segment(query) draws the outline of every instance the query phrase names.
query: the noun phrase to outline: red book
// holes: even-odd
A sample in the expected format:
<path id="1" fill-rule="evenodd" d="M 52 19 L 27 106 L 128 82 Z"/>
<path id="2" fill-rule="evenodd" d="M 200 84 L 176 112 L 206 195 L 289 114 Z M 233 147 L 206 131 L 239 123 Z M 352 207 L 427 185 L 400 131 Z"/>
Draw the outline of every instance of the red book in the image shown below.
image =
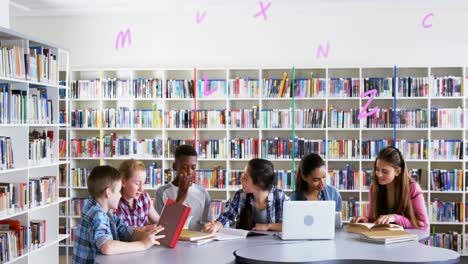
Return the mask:
<path id="1" fill-rule="evenodd" d="M 191 208 L 170 199 L 168 199 L 164 207 L 158 224 L 165 228 L 160 234 L 166 236 L 160 240 L 159 239 L 160 244 L 171 248 L 175 247 L 178 239 L 191 209 Z"/>

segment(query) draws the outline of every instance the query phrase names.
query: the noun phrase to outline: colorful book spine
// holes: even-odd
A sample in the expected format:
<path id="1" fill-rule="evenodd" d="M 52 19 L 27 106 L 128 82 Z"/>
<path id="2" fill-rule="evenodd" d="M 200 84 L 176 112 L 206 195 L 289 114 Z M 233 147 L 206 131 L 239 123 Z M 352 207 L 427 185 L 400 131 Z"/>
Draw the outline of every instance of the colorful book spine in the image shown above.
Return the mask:
<path id="1" fill-rule="evenodd" d="M 304 156 L 309 153 L 316 153 L 324 157 L 325 157 L 326 153 L 326 140 L 314 139 L 308 139 L 297 137 L 295 139 L 295 158 L 298 159 L 302 158 Z M 282 147 L 284 148 L 284 144 Z"/>
<path id="2" fill-rule="evenodd" d="M 205 79 L 201 79 L 197 80 L 197 98 L 226 98 L 228 94 L 228 87 L 226 81 L 227 80 L 221 79 L 222 80 L 211 79 L 207 79 L 205 84 Z"/>
<path id="3" fill-rule="evenodd" d="M 431 171 L 431 190 L 436 191 L 460 191 L 464 188 L 462 186 L 463 184 L 463 171 L 458 169 L 450 170 L 446 170 L 442 169 L 442 170 L 437 169 Z"/>
<path id="4" fill-rule="evenodd" d="M 295 115 L 294 120 L 296 128 L 325 128 L 325 124 L 326 114 L 324 109 L 295 109 Z M 291 128 L 293 120 L 292 117 L 292 109 L 261 109 L 263 128 Z"/>
<path id="5" fill-rule="evenodd" d="M 197 109 L 195 112 L 195 116 L 196 124 L 197 128 L 212 128 L 221 129 L 226 128 L 226 111 L 225 109 L 215 110 L 209 110 Z"/>
<path id="6" fill-rule="evenodd" d="M 155 138 L 153 139 L 139 139 L 133 140 L 133 149 L 134 153 L 133 154 L 137 157 L 142 157 L 149 158 L 147 157 L 158 158 L 162 158 L 163 156 L 163 140 L 159 138 Z"/>
<path id="7" fill-rule="evenodd" d="M 71 151 L 70 153 L 71 157 L 76 158 L 96 158 L 100 157 L 101 153 L 100 148 L 100 140 L 97 136 L 92 138 L 75 138 L 70 140 L 70 145 Z"/>
<path id="8" fill-rule="evenodd" d="M 81 215 L 82 209 L 83 209 L 86 202 L 87 198 L 73 198 L 70 203 L 71 207 L 70 216 L 75 217 L 80 217 Z"/>
<path id="9" fill-rule="evenodd" d="M 328 153 L 327 157 L 330 159 L 359 159 L 360 155 L 360 147 L 359 140 L 357 139 L 344 139 L 340 140 L 328 140 Z"/>
<path id="10" fill-rule="evenodd" d="M 374 140 L 364 140 L 360 143 L 362 144 L 361 149 L 361 155 L 362 159 L 374 159 L 380 151 L 382 149 L 388 146 L 392 146 L 392 140 L 386 139 L 378 139 Z"/>
<path id="11" fill-rule="evenodd" d="M 194 111 L 192 110 L 168 110 L 165 112 L 166 116 L 166 128 L 193 128 Z"/>
<path id="12" fill-rule="evenodd" d="M 71 168 L 70 174 L 71 184 L 72 187 L 87 187 L 87 179 L 91 170 L 91 168 Z"/>
<path id="13" fill-rule="evenodd" d="M 101 97 L 104 99 L 127 99 L 132 98 L 132 88 L 130 80 L 123 80 L 115 78 L 110 78 L 102 80 L 101 81 Z"/>
<path id="14" fill-rule="evenodd" d="M 27 110 L 26 108 L 28 104 L 27 95 L 27 91 L 13 89 L 11 83 L 0 83 L 0 124 L 23 124 L 27 123 Z M 49 104 L 50 102 L 45 101 Z M 43 112 L 46 114 L 48 112 Z"/>
<path id="15" fill-rule="evenodd" d="M 462 77 L 447 76 L 445 77 L 436 77 L 432 76 L 432 87 L 433 87 L 431 95 L 435 97 L 451 97 L 455 96 L 458 97 L 463 96 L 463 92 Z"/>
<path id="16" fill-rule="evenodd" d="M 14 163 L 13 152 L 14 154 L 13 147 L 11 137 L 5 136 L 0 136 L 0 159 L 1 163 L 0 166 L 0 170 L 3 170 L 10 169 L 14 168 Z"/>
<path id="17" fill-rule="evenodd" d="M 36 124 L 49 124 L 53 123 L 53 109 L 52 100 L 50 100 L 46 88 L 42 88 L 31 87 L 29 88 L 28 103 L 28 109 L 29 123 Z M 9 102 L 8 107 L 11 107 L 11 104 Z"/>
<path id="18" fill-rule="evenodd" d="M 231 109 L 229 113 L 229 122 L 230 128 L 258 128 L 259 126 L 259 118 L 260 120 L 259 111 L 259 107 L 257 106 L 253 106 L 252 109 Z"/>
<path id="19" fill-rule="evenodd" d="M 53 140 L 53 131 L 46 131 L 44 130 L 40 131 L 34 130 L 29 132 L 29 160 L 31 164 L 36 164 L 46 162 L 44 163 L 52 162 L 53 154 L 53 148 L 52 144 Z"/>
<path id="20" fill-rule="evenodd" d="M 228 81 L 229 97 L 232 98 L 258 98 L 260 89 L 259 80 L 257 79 L 249 79 L 235 78 L 237 79 L 232 79 Z"/>
<path id="21" fill-rule="evenodd" d="M 154 104 L 152 109 L 134 109 L 133 112 L 133 121 L 132 119 L 133 128 L 156 128 L 161 129 L 163 124 L 163 110 L 159 109 L 157 109 L 155 104 Z"/>
<path id="22" fill-rule="evenodd" d="M 159 98 L 163 98 L 163 83 L 161 79 L 147 79 L 140 78 L 132 80 L 132 92 L 133 98 L 138 99 L 146 99 Z"/>
<path id="23" fill-rule="evenodd" d="M 429 141 L 424 139 L 419 139 L 421 140 L 396 140 L 395 143 L 395 147 L 398 148 L 405 157 L 406 160 L 424 160 L 428 159 L 429 155 Z"/>
<path id="24" fill-rule="evenodd" d="M 347 201 L 342 201 L 342 217 L 343 221 L 350 221 L 353 217 L 366 215 L 368 210 L 369 210 L 369 202 L 365 201 L 357 201 L 355 197 L 352 196 L 347 199 Z"/>
<path id="25" fill-rule="evenodd" d="M 359 97 L 361 93 L 360 88 L 360 79 L 358 78 L 330 78 L 329 81 L 329 97 Z"/>
<path id="26" fill-rule="evenodd" d="M 360 122 L 358 118 L 359 113 L 359 109 L 342 110 L 332 109 L 329 113 L 329 127 L 332 128 L 359 128 L 360 126 Z"/>
<path id="27" fill-rule="evenodd" d="M 380 97 L 392 97 L 393 95 L 393 78 L 391 77 L 387 77 L 383 78 L 364 78 L 364 92 L 370 91 L 375 89 L 377 92 L 377 96 Z"/>
<path id="28" fill-rule="evenodd" d="M 461 107 L 450 109 L 445 109 L 431 108 L 430 116 L 431 118 L 431 127 L 434 128 L 464 128 L 463 119 L 464 121 L 463 111 Z"/>
<path id="29" fill-rule="evenodd" d="M 298 98 L 304 98 L 325 97 L 326 95 L 326 90 L 327 80 L 324 78 L 298 78 L 300 79 L 295 79 L 295 97 Z"/>
<path id="30" fill-rule="evenodd" d="M 226 188 L 226 184 L 227 170 L 220 169 L 220 167 L 215 167 L 211 170 L 197 170 L 196 172 L 195 183 L 200 186 L 201 186 L 206 189 L 224 189 Z"/>
<path id="31" fill-rule="evenodd" d="M 71 99 L 96 99 L 101 98 L 101 82 L 98 78 L 93 80 L 78 80 L 71 82 Z"/>
<path id="32" fill-rule="evenodd" d="M 329 170 L 328 173 L 329 175 L 330 185 L 333 186 L 339 190 L 359 190 L 361 187 L 362 172 L 361 174 L 360 171 L 356 170 L 351 170 L 349 164 L 347 164 L 345 169 L 343 170 Z"/>
<path id="33" fill-rule="evenodd" d="M 161 185 L 168 183 L 168 181 L 167 181 L 163 178 L 162 169 L 157 167 L 157 163 L 153 162 L 151 165 L 146 167 L 146 177 L 145 188 L 154 188 Z"/>
<path id="34" fill-rule="evenodd" d="M 453 250 L 457 252 L 462 253 L 463 249 L 463 241 L 466 240 L 466 235 L 464 235 L 455 231 L 450 231 L 447 233 L 432 233 L 429 238 L 429 240 L 425 242 L 426 245 L 436 247 L 448 249 Z"/>
<path id="35" fill-rule="evenodd" d="M 188 144 L 193 146 L 194 144 L 194 140 L 192 139 L 173 139 L 169 138 L 166 140 L 165 151 L 165 157 L 168 158 L 174 158 L 174 155 L 175 149 L 181 145 Z"/>
<path id="36" fill-rule="evenodd" d="M 194 146 L 198 154 L 199 159 L 223 159 L 227 158 L 227 140 L 225 139 L 215 139 L 213 140 L 198 140 Z"/>
<path id="37" fill-rule="evenodd" d="M 217 219 L 219 215 L 225 211 L 226 205 L 226 201 L 220 200 L 211 200 L 210 207 L 210 208 L 212 219 Z"/>
<path id="38" fill-rule="evenodd" d="M 263 79 L 263 92 L 262 97 L 265 98 L 288 98 L 292 97 L 290 91 L 291 91 L 290 86 L 291 88 L 291 80 L 287 78 L 287 74 L 285 72 L 285 75 L 283 79 Z"/>
<path id="39" fill-rule="evenodd" d="M 452 139 L 448 139 L 446 140 L 431 140 L 431 159 L 438 160 L 444 159 L 447 160 L 462 160 L 463 158 L 463 144 L 461 140 Z"/>
<path id="40" fill-rule="evenodd" d="M 398 77 L 397 79 L 397 83 L 398 97 L 425 97 L 429 96 L 429 82 L 428 77 Z"/>
<path id="41" fill-rule="evenodd" d="M 166 89 L 165 98 L 194 98 L 194 81 L 192 80 L 167 80 L 166 83 Z"/>
<path id="42" fill-rule="evenodd" d="M 131 143 L 131 139 L 127 138 L 121 138 L 117 137 L 116 133 L 110 133 L 110 135 L 105 135 L 103 138 L 103 149 L 102 153 L 103 157 L 129 157 L 131 154 L 131 149 L 130 151 Z"/>
<path id="43" fill-rule="evenodd" d="M 431 217 L 431 222 L 450 222 L 448 223 L 463 222 L 466 217 L 466 213 L 464 213 L 467 203 L 463 204 L 462 202 L 450 202 L 452 201 L 445 202 L 441 201 L 437 198 L 434 198 L 434 201 L 430 203 L 428 210 Z"/>
<path id="44" fill-rule="evenodd" d="M 260 143 L 259 139 L 249 138 L 241 139 L 237 138 L 235 139 L 231 139 L 230 142 L 230 159 L 250 159 L 257 158 L 259 157 L 260 149 Z"/>
<path id="45" fill-rule="evenodd" d="M 275 175 L 277 182 L 277 183 L 276 187 L 285 190 L 290 190 L 294 187 L 293 186 L 294 175 L 293 175 L 291 170 L 275 170 Z M 242 188 L 241 181 L 241 177 L 244 172 L 244 170 L 231 170 L 230 173 L 230 177 L 227 179 L 228 183 L 228 189 L 231 190 L 237 190 L 241 188 Z"/>

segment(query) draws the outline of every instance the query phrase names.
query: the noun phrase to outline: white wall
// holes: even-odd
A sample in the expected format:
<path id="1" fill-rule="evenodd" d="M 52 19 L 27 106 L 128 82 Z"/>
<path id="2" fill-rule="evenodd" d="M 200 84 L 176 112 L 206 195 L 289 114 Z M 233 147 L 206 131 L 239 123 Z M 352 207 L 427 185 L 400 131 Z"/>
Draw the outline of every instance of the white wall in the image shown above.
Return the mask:
<path id="1" fill-rule="evenodd" d="M 62 17 L 12 17 L 11 28 L 56 43 L 71 52 L 71 68 L 123 67 L 295 67 L 401 66 L 468 66 L 468 35 L 466 31 L 466 19 L 468 8 L 454 8 L 433 7 L 429 8 L 377 7 L 338 7 L 316 6 L 306 1 L 299 5 L 273 2 L 271 7 L 267 12 L 268 20 L 256 19 L 252 16 L 259 11 L 258 5 L 220 6 L 206 8 L 207 14 L 201 25 L 195 22 L 195 10 L 205 10 L 193 4 L 180 10 L 147 10 L 141 14 L 72 16 Z M 128 48 L 118 50 L 114 49 L 116 34 L 128 27 L 132 31 L 132 45 Z M 319 44 L 325 44 L 330 41 L 329 59 L 316 59 L 316 50 Z M 429 11 L 435 14 L 427 21 L 434 25 L 428 29 L 422 28 L 422 19 Z"/>
<path id="2" fill-rule="evenodd" d="M 10 28 L 10 14 L 9 9 L 10 11 L 9 4 L 9 0 L 0 0 L 0 27 Z"/>

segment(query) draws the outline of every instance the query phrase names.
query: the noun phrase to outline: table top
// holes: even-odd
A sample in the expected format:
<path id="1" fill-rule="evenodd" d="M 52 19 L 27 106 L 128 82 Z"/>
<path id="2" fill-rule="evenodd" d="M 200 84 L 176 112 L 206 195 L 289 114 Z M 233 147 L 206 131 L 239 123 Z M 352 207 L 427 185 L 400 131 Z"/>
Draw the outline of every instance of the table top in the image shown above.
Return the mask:
<path id="1" fill-rule="evenodd" d="M 285 263 L 311 263 L 324 261 L 328 263 L 333 263 L 335 259 L 341 263 L 360 263 L 367 262 L 377 263 L 381 261 L 391 262 L 446 263 L 456 263 L 459 259 L 459 254 L 450 250 L 426 246 L 415 241 L 386 245 L 373 244 L 358 240 L 358 235 L 340 231 L 336 231 L 334 240 L 318 240 L 284 241 L 274 236 L 256 236 L 243 239 L 224 241 L 215 241 L 200 245 L 179 242 L 174 249 L 156 246 L 145 251 L 133 253 L 108 256 L 99 255 L 96 260 L 97 263 L 128 264 L 134 262 L 145 263 L 235 263 L 236 259 L 234 253 L 241 259 L 254 262 L 247 263 L 260 263 L 277 262 L 282 259 L 287 258 Z M 421 241 L 429 238 L 429 233 L 415 230 L 409 232 L 418 234 Z"/>

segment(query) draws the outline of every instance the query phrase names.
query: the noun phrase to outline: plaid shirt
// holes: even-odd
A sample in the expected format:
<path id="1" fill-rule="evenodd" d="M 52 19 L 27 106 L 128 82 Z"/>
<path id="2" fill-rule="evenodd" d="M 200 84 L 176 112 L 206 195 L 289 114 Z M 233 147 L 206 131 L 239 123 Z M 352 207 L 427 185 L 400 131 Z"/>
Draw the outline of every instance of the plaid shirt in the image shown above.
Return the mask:
<path id="1" fill-rule="evenodd" d="M 230 227 L 236 222 L 238 222 L 241 210 L 242 210 L 247 200 L 247 198 L 251 205 L 253 209 L 254 205 L 254 200 L 253 195 L 248 195 L 241 189 L 236 192 L 233 197 L 227 203 L 225 211 L 218 217 L 217 221 L 221 222 L 225 227 L 228 223 Z M 280 189 L 273 188 L 270 192 L 267 199 L 267 219 L 268 223 L 282 223 L 283 214 L 283 202 L 289 200 L 289 197 Z"/>
<path id="2" fill-rule="evenodd" d="M 115 214 L 127 225 L 135 227 L 141 227 L 147 225 L 149 221 L 149 212 L 151 205 L 151 198 L 147 192 L 143 192 L 137 200 L 134 200 L 134 209 L 130 208 L 130 203 L 122 197 L 119 202 L 118 208 Z"/>
<path id="3" fill-rule="evenodd" d="M 133 232 L 133 228 L 126 225 L 118 217 L 113 214 L 105 212 L 95 199 L 88 199 L 82 211 L 82 215 L 74 234 L 75 235 L 72 260 L 72 264 L 93 263 L 102 245 L 109 240 L 116 240 L 129 241 Z"/>

